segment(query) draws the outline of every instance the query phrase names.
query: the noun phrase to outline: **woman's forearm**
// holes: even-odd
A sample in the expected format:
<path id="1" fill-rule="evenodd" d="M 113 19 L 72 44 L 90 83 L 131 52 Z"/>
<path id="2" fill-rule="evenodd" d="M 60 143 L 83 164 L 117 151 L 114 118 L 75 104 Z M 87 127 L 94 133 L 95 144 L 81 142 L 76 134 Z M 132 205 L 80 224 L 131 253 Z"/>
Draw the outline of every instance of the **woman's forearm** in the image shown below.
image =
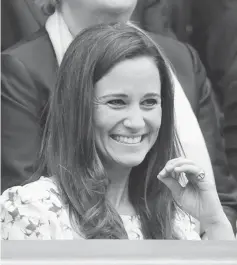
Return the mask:
<path id="1" fill-rule="evenodd" d="M 221 219 L 216 222 L 210 224 L 206 224 L 205 227 L 205 233 L 204 238 L 210 240 L 235 240 L 234 232 L 230 223 L 226 216 L 223 216 Z"/>

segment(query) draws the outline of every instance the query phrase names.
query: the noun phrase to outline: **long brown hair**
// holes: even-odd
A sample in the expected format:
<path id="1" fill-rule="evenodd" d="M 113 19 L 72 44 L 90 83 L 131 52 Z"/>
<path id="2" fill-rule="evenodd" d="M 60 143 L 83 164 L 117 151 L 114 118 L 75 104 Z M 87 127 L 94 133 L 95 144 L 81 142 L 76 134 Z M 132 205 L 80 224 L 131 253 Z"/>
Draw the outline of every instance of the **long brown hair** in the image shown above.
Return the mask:
<path id="1" fill-rule="evenodd" d="M 179 144 L 175 129 L 174 122 L 173 86 L 171 74 L 167 63 L 154 42 L 140 30 L 130 25 L 117 23 L 108 25 L 96 25 L 81 32 L 70 45 L 64 57 L 59 70 L 56 86 L 52 93 L 48 118 L 42 145 L 42 168 L 46 166 L 49 174 L 56 177 L 63 200 L 69 207 L 70 219 L 75 230 L 86 238 L 111 238 L 115 239 L 128 238 L 120 216 L 106 199 L 106 194 L 109 183 L 96 147 L 93 125 L 93 110 L 94 86 L 114 65 L 121 61 L 142 56 L 148 56 L 154 59 L 159 70 L 161 78 L 162 120 L 158 138 L 142 163 L 136 167 L 132 169 L 129 179 L 129 198 L 141 222 L 142 232 L 145 238 L 156 239 L 170 239 L 175 237 L 172 227 L 175 209 L 175 205 L 171 193 L 168 188 L 157 179 L 157 175 L 167 161 L 179 155 Z"/>

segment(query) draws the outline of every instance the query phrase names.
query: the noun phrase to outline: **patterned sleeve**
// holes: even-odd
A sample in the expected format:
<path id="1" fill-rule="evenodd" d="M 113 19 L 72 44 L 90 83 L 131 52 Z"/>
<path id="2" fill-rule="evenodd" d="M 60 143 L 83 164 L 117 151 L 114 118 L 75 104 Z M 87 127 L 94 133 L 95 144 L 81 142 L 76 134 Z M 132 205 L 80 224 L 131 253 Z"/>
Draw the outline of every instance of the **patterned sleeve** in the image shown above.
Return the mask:
<path id="1" fill-rule="evenodd" d="M 193 218 L 181 210 L 182 209 L 177 208 L 177 211 L 175 217 L 174 226 L 175 234 L 182 240 L 201 240 L 201 238 L 197 231 L 196 230 L 196 225 L 194 219 L 195 218 Z"/>
<path id="2" fill-rule="evenodd" d="M 7 190 L 0 196 L 1 218 L 1 236 L 2 240 L 34 240 L 65 239 L 71 239 L 72 233 L 66 212 L 63 208 L 59 199 L 55 194 L 55 190 L 49 187 L 42 189 L 42 185 L 38 185 L 38 183 L 32 183 L 22 187 L 21 186 L 13 187 Z"/>

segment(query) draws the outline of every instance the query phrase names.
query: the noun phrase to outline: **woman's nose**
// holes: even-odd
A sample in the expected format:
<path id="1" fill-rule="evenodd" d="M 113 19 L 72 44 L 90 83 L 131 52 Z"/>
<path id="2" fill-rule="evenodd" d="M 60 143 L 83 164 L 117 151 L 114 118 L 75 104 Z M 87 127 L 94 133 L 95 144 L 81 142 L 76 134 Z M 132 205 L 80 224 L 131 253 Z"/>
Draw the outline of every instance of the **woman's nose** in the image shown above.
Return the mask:
<path id="1" fill-rule="evenodd" d="M 136 130 L 143 129 L 145 127 L 145 123 L 143 113 L 139 110 L 132 110 L 130 114 L 124 121 L 124 126 L 128 128 Z"/>

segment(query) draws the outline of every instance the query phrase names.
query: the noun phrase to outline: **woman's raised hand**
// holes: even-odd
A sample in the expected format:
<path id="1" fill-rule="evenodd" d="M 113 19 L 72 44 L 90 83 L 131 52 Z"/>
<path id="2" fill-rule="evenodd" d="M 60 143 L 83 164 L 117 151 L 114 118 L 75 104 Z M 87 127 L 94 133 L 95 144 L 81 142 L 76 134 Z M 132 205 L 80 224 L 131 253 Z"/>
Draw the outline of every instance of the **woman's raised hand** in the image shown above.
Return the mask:
<path id="1" fill-rule="evenodd" d="M 171 191 L 174 199 L 179 206 L 186 212 L 198 220 L 199 220 L 203 228 L 207 229 L 214 224 L 224 223 L 228 223 L 228 220 L 225 215 L 220 202 L 217 192 L 216 187 L 214 182 L 208 178 L 202 170 L 194 162 L 182 157 L 178 157 L 180 158 L 173 159 L 167 162 L 167 163 L 158 176 L 158 179 L 164 183 Z M 186 183 L 182 180 L 182 172 L 186 175 L 187 180 Z"/>

